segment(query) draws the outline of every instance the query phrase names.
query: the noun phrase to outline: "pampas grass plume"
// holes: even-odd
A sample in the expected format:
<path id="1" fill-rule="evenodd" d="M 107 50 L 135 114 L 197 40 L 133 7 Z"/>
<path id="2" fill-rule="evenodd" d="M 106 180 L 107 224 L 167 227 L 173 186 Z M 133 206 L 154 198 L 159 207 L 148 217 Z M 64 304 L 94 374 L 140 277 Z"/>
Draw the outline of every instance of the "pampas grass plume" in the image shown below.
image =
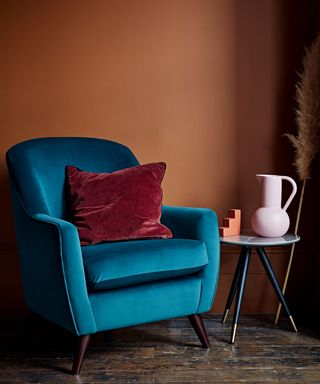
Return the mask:
<path id="1" fill-rule="evenodd" d="M 311 178 L 311 164 L 320 148 L 320 33 L 316 40 L 306 51 L 303 62 L 303 69 L 299 76 L 299 81 L 297 85 L 296 96 L 297 103 L 296 116 L 296 120 L 298 131 L 297 136 L 290 134 L 286 134 L 295 149 L 295 158 L 294 165 L 301 180 L 304 181 Z"/>

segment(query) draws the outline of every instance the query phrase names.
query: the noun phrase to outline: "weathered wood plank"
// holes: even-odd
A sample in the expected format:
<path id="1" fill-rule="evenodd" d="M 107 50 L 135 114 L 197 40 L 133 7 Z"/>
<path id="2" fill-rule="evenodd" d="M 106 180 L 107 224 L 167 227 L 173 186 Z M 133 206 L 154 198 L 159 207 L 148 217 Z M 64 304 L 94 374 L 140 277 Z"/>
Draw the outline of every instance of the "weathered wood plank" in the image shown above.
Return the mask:
<path id="1" fill-rule="evenodd" d="M 273 316 L 241 316 L 235 344 L 229 345 L 231 319 L 225 324 L 220 324 L 220 316 L 207 315 L 204 320 L 212 346 L 210 350 L 203 349 L 187 319 L 178 319 L 97 334 L 93 336 L 80 376 L 76 377 L 70 375 L 73 354 L 74 340 L 70 334 L 44 321 L 29 319 L 22 321 L 0 321 L 0 384 L 41 383 L 45 384 L 58 383 L 144 383 L 233 383 L 246 382 L 257 383 L 261 382 L 276 383 L 320 383 L 320 340 L 316 335 L 301 326 L 298 334 L 292 332 L 284 317 L 278 327 L 272 323 Z"/>

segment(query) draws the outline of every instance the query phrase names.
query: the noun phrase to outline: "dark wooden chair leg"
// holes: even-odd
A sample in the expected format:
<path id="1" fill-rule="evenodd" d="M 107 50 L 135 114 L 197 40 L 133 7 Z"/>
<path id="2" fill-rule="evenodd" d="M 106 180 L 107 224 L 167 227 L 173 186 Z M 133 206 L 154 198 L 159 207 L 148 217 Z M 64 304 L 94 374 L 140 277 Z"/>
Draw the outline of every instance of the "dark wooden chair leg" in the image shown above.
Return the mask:
<path id="1" fill-rule="evenodd" d="M 210 348 L 210 344 L 209 340 L 201 315 L 197 314 L 192 315 L 188 316 L 189 320 L 197 335 L 201 343 L 204 348 Z"/>
<path id="2" fill-rule="evenodd" d="M 89 343 L 91 338 L 91 335 L 84 335 L 79 337 L 78 338 L 78 344 L 76 350 L 76 351 L 73 362 L 72 370 L 72 374 L 77 376 L 80 372 L 84 356 Z"/>

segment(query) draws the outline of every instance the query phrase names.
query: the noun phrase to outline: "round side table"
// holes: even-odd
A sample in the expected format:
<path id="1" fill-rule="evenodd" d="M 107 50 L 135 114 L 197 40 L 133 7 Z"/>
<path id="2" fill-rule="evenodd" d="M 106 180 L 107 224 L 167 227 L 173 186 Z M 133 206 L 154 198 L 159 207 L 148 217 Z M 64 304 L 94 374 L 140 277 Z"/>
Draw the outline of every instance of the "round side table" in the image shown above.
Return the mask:
<path id="1" fill-rule="evenodd" d="M 225 322 L 229 312 L 236 293 L 237 293 L 233 321 L 231 337 L 230 341 L 233 345 L 235 339 L 241 304 L 246 280 L 252 247 L 255 248 L 261 262 L 284 309 L 287 314 L 295 332 L 298 332 L 294 322 L 286 301 L 275 276 L 269 259 L 265 251 L 264 247 L 279 246 L 287 246 L 297 242 L 301 239 L 298 235 L 288 234 L 278 238 L 268 238 L 255 236 L 255 235 L 242 234 L 238 236 L 219 237 L 222 244 L 241 247 L 241 251 L 232 282 L 222 320 L 222 324 Z"/>

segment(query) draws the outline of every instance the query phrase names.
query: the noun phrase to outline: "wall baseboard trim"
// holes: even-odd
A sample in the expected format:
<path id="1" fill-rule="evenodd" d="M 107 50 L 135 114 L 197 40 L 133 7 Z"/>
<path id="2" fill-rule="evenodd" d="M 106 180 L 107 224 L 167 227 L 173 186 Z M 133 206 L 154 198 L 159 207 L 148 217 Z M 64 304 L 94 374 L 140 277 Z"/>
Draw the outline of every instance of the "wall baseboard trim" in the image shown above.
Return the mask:
<path id="1" fill-rule="evenodd" d="M 17 252 L 17 245 L 15 241 L 0 241 L 0 254 L 2 254 L 8 252 L 12 253 L 13 252 Z"/>
<path id="2" fill-rule="evenodd" d="M 305 243 L 298 243 L 295 248 L 295 254 L 301 254 L 319 252 L 320 248 L 316 246 L 316 244 L 304 242 Z M 271 247 L 265 247 L 266 251 L 268 255 L 277 254 L 289 254 L 291 250 L 291 246 L 275 246 Z M 239 246 L 235 246 L 225 245 L 221 244 L 221 254 L 240 254 L 240 248 Z"/>

